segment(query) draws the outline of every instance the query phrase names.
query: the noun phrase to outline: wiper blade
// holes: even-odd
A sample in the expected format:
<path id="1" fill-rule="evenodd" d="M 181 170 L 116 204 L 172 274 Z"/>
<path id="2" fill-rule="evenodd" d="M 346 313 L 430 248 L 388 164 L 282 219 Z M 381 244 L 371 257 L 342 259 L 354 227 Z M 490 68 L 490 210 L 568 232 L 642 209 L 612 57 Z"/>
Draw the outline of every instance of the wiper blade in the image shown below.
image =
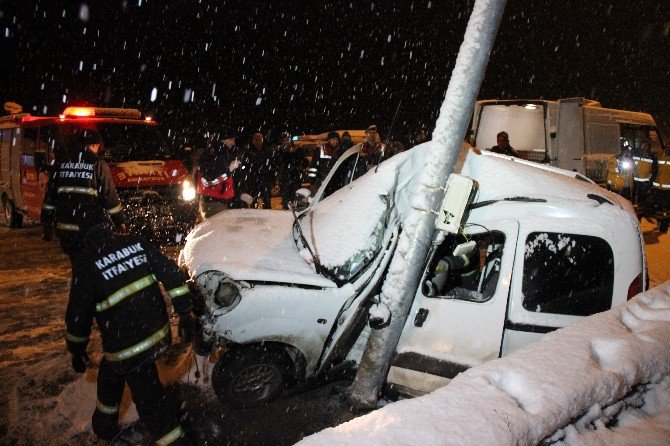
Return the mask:
<path id="1" fill-rule="evenodd" d="M 502 201 L 525 202 L 545 202 L 548 200 L 541 198 L 534 198 L 518 196 L 513 197 L 508 197 L 501 199 L 488 200 L 471 204 L 467 209 L 470 210 L 479 208 L 483 207 Z"/>
<path id="2" fill-rule="evenodd" d="M 295 229 L 302 243 L 308 251 L 313 259 L 316 271 L 318 273 L 333 281 L 338 287 L 342 286 L 345 283 L 327 269 L 322 266 L 317 255 L 313 251 L 310 246 L 303 232 L 295 209 L 291 206 L 290 208 L 294 218 L 293 226 Z"/>

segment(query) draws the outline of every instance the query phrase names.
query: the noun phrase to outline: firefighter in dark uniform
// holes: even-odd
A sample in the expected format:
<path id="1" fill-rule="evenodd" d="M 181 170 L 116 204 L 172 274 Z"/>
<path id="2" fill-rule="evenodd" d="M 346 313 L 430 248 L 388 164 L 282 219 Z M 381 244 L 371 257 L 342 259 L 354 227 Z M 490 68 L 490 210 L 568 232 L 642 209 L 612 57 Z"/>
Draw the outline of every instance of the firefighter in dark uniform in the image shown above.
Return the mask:
<path id="1" fill-rule="evenodd" d="M 103 145 L 96 131 L 90 129 L 82 132 L 77 143 L 70 147 L 66 154 L 56 161 L 55 166 L 43 203 L 41 220 L 45 228 L 45 240 L 50 240 L 50 228 L 54 221 L 62 249 L 72 260 L 81 247 L 84 235 L 91 227 L 108 221 L 107 214 L 121 231 L 125 231 L 125 219 L 123 208 L 112 180 L 111 172 L 106 162 L 97 156 Z"/>
<path id="2" fill-rule="evenodd" d="M 84 373 L 88 359 L 86 351 L 94 317 L 101 334 L 104 356 L 98 372 L 96 408 L 92 418 L 92 426 L 95 433 L 103 442 L 112 440 L 118 433 L 119 408 L 125 384 L 129 385 L 140 418 L 146 425 L 158 445 L 185 445 L 192 444 L 186 436 L 177 411 L 170 403 L 159 379 L 155 359 L 171 345 L 171 329 L 165 301 L 168 296 L 176 312 L 180 315 L 179 329 L 182 340 L 189 341 L 195 328 L 195 319 L 192 313 L 191 294 L 176 264 L 143 239 L 132 235 L 115 235 L 103 224 L 90 229 L 84 237 L 84 246 L 75 258 L 73 265 L 73 281 L 65 318 L 67 327 L 66 340 L 68 349 L 72 355 L 72 366 L 76 372 Z M 159 282 L 167 296 L 163 295 Z"/>

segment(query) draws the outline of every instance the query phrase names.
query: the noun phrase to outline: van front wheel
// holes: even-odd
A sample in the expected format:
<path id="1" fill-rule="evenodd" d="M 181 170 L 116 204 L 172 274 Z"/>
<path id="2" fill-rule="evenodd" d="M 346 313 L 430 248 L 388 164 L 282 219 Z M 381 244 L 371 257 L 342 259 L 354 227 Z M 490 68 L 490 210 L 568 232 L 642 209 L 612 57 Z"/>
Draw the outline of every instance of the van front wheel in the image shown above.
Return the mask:
<path id="1" fill-rule="evenodd" d="M 23 221 L 23 216 L 17 211 L 15 206 L 12 200 L 5 198 L 3 201 L 3 209 L 4 219 L 7 225 L 11 228 L 21 228 Z"/>
<path id="2" fill-rule="evenodd" d="M 212 373 L 212 385 L 217 396 L 222 403 L 237 407 L 248 407 L 262 405 L 276 398 L 286 387 L 291 376 L 291 361 L 284 352 L 273 346 L 254 345 L 237 349 L 224 355 L 216 364 Z"/>

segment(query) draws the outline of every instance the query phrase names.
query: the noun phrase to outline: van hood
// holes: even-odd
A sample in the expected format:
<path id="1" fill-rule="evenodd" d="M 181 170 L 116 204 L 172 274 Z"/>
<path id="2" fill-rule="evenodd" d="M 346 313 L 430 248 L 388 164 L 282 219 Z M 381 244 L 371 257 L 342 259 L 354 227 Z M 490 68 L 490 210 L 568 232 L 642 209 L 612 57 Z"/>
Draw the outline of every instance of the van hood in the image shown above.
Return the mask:
<path id="1" fill-rule="evenodd" d="M 150 160 L 148 161 L 134 161 L 114 163 L 110 163 L 110 167 L 112 174 L 114 183 L 117 188 L 121 188 L 151 186 L 164 186 L 181 183 L 188 173 L 182 162 L 178 160 L 170 160 L 166 161 L 158 160 Z"/>
<path id="2" fill-rule="evenodd" d="M 335 283 L 317 273 L 314 266 L 306 261 L 301 255 L 293 239 L 293 215 L 287 211 L 277 211 L 244 209 L 224 211 L 210 218 L 195 228 L 187 237 L 186 244 L 180 255 L 180 263 L 185 265 L 192 277 L 211 270 L 221 271 L 235 280 L 287 283 L 321 287 L 336 287 Z"/>

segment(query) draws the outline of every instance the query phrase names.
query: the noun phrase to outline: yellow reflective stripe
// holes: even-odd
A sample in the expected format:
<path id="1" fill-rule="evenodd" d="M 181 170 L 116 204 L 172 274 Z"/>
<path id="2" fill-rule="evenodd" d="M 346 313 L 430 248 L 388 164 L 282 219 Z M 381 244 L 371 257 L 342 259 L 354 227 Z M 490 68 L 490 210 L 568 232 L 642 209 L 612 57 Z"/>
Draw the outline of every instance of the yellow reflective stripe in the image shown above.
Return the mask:
<path id="1" fill-rule="evenodd" d="M 122 204 L 120 204 L 106 211 L 110 214 L 115 214 L 122 211 L 123 209 L 123 208 Z"/>
<path id="2" fill-rule="evenodd" d="M 156 276 L 152 274 L 153 275 L 148 275 L 118 290 L 103 301 L 96 304 L 96 311 L 99 312 L 103 311 L 115 305 L 127 297 L 147 287 L 156 282 Z"/>
<path id="3" fill-rule="evenodd" d="M 79 229 L 78 225 L 73 224 L 61 223 L 57 223 L 55 228 L 68 231 L 79 231 Z"/>
<path id="4" fill-rule="evenodd" d="M 127 359 L 147 350 L 162 340 L 170 331 L 170 324 L 168 323 L 149 337 L 133 346 L 115 353 L 105 353 L 106 359 L 110 361 L 121 361 Z"/>
<path id="5" fill-rule="evenodd" d="M 42 209 L 48 210 L 52 210 L 55 209 L 55 205 L 43 204 Z"/>
<path id="6" fill-rule="evenodd" d="M 166 446 L 172 443 L 176 440 L 184 435 L 184 432 L 180 424 L 177 427 L 163 437 L 156 441 L 157 446 Z"/>
<path id="7" fill-rule="evenodd" d="M 109 414 L 109 415 L 118 413 L 118 406 L 110 406 L 102 404 L 99 400 L 96 400 L 96 406 L 99 411 L 105 414 Z"/>
<path id="8" fill-rule="evenodd" d="M 57 193 L 71 193 L 84 194 L 96 196 L 98 195 L 98 191 L 92 188 L 72 186 L 62 186 L 57 189 Z"/>
<path id="9" fill-rule="evenodd" d="M 171 289 L 172 290 L 167 291 L 167 294 L 173 299 L 182 295 L 189 293 L 189 289 L 187 285 L 184 285 L 179 287 Z"/>
<path id="10" fill-rule="evenodd" d="M 65 336 L 66 339 L 72 342 L 79 343 L 87 342 L 89 338 L 88 337 L 81 337 L 73 335 L 68 332 Z"/>

